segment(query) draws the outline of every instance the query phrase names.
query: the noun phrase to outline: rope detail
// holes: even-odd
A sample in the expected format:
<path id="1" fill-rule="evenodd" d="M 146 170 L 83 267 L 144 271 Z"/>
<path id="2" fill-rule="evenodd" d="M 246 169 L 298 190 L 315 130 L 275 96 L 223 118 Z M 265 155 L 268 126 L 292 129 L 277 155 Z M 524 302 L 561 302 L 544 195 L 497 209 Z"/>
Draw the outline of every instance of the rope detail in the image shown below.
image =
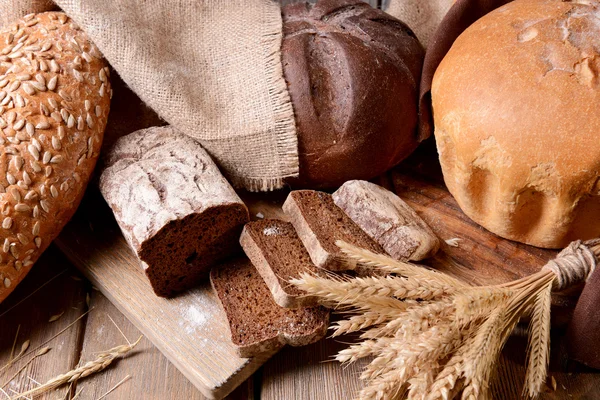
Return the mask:
<path id="1" fill-rule="evenodd" d="M 563 290 L 573 285 L 585 282 L 595 269 L 599 261 L 591 247 L 600 244 L 600 239 L 591 240 L 583 242 L 579 240 L 573 242 L 561 252 L 555 259 L 548 262 L 543 268 L 543 270 L 550 270 L 557 276 L 553 283 L 553 291 L 559 291 Z"/>

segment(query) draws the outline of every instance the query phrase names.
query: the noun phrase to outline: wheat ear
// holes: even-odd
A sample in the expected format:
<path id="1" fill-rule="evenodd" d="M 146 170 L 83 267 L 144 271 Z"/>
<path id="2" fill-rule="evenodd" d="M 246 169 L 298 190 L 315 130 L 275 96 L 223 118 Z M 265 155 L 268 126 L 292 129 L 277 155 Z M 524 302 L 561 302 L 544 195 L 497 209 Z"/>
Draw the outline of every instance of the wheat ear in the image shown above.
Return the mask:
<path id="1" fill-rule="evenodd" d="M 118 346 L 100 354 L 94 361 L 90 361 L 80 367 L 51 379 L 42 385 L 18 395 L 12 399 L 14 400 L 21 398 L 34 397 L 55 389 L 65 384 L 73 382 L 103 370 L 109 366 L 115 359 L 126 356 L 142 340 L 141 336 L 137 341 L 131 344 Z"/>
<path id="2" fill-rule="evenodd" d="M 528 353 L 527 368 L 524 391 L 532 398 L 536 397 L 541 391 L 543 385 L 546 379 L 549 362 L 550 342 L 550 319 L 552 282 L 551 282 L 537 294 L 534 305 L 533 304 L 530 326 L 528 345 Z"/>
<path id="3" fill-rule="evenodd" d="M 442 285 L 452 288 L 456 291 L 461 288 L 468 287 L 465 283 L 449 276 L 438 272 L 421 265 L 417 265 L 396 260 L 384 255 L 374 253 L 368 250 L 357 247 L 345 242 L 339 240 L 335 243 L 346 256 L 366 266 L 373 267 L 385 272 L 398 274 L 407 277 L 426 278 L 437 282 Z"/>

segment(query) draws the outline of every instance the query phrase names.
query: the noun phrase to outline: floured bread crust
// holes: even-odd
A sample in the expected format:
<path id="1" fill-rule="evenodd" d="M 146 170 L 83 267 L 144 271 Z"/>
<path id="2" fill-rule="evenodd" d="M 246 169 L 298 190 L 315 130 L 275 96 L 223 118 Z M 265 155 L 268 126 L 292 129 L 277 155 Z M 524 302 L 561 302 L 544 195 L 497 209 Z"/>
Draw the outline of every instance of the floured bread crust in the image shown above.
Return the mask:
<path id="1" fill-rule="evenodd" d="M 476 22 L 459 37 L 439 67 L 434 78 L 432 92 L 436 140 L 446 184 L 465 213 L 475 221 L 502 237 L 546 248 L 559 248 L 576 239 L 584 239 L 600 236 L 600 120 L 597 111 L 600 105 L 600 57 L 600 3 L 596 1 L 517 0 L 498 9 Z"/>

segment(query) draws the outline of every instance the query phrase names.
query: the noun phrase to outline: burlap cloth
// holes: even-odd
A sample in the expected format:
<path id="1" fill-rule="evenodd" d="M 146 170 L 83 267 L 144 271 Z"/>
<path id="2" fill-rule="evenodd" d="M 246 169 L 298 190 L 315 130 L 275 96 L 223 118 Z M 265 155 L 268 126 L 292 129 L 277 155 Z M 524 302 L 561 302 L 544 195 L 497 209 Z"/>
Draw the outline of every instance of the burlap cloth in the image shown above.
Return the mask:
<path id="1" fill-rule="evenodd" d="M 234 185 L 251 190 L 271 190 L 282 186 L 284 178 L 298 175 L 298 157 L 294 115 L 283 74 L 280 53 L 282 37 L 282 23 L 279 3 L 268 0 L 179 0 L 175 1 L 149 0 L 142 2 L 127 0 L 56 0 L 56 4 L 84 29 L 128 86 L 166 121 L 182 132 L 198 140 L 216 160 Z M 1 21 L 10 20 L 32 11 L 39 12 L 52 6 L 47 1 L 23 0 L 0 0 Z"/>

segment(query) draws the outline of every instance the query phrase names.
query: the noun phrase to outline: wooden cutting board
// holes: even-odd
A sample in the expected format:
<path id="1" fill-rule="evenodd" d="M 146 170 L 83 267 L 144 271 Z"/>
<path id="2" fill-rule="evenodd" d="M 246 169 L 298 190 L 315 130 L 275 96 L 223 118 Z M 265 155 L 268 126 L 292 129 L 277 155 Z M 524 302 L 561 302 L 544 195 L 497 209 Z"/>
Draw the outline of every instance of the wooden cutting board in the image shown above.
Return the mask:
<path id="1" fill-rule="evenodd" d="M 109 209 L 95 188 L 91 188 L 76 215 L 56 241 L 59 247 L 87 278 L 127 316 L 206 397 L 216 399 L 224 397 L 262 365 L 272 355 L 251 359 L 242 359 L 236 356 L 234 348 L 229 339 L 229 331 L 226 318 L 208 284 L 204 283 L 197 288 L 173 299 L 162 299 L 154 295 L 136 258 L 124 240 Z M 444 244 L 439 254 L 427 263 L 467 282 L 480 285 L 507 282 L 535 272 L 549 259 L 556 255 L 555 251 L 543 250 L 501 239 L 475 224 L 464 215 L 441 181 L 434 153 L 426 145 L 422 151 L 376 182 L 394 191 L 414 207 L 442 240 L 457 238 L 458 248 Z M 286 191 L 268 194 L 241 194 L 248 205 L 253 218 L 285 218 L 280 206 L 287 195 Z"/>

